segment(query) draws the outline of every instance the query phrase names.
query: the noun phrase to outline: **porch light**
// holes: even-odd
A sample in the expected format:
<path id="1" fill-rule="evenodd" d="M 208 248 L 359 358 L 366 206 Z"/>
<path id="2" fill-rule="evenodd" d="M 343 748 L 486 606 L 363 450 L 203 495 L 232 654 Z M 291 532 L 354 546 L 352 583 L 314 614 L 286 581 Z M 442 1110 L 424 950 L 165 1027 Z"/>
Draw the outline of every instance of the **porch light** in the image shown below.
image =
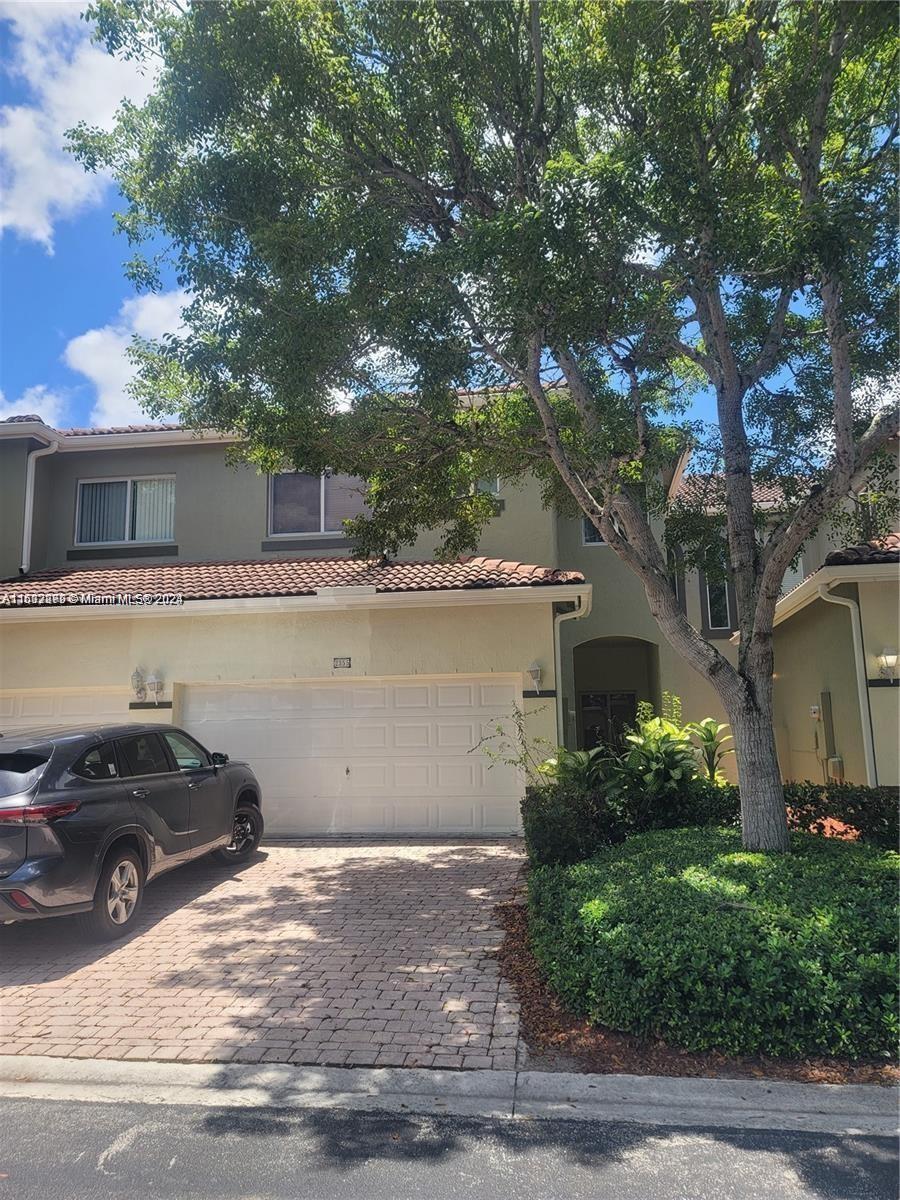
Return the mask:
<path id="1" fill-rule="evenodd" d="M 892 647 L 886 647 L 877 657 L 880 670 L 880 675 L 884 678 L 891 680 L 895 679 L 898 655 L 897 649 Z"/>
<path id="2" fill-rule="evenodd" d="M 534 691 L 540 692 L 540 688 L 542 669 L 540 665 L 536 662 L 532 662 L 527 669 L 527 673 L 532 680 Z"/>
<path id="3" fill-rule="evenodd" d="M 160 698 L 164 690 L 164 682 L 161 676 L 151 673 L 146 680 L 146 688 L 154 697 L 155 704 L 159 704 Z"/>
<path id="4" fill-rule="evenodd" d="M 146 701 L 147 695 L 147 688 L 145 679 L 141 668 L 136 668 L 131 676 L 131 685 L 137 701 L 142 702 Z"/>

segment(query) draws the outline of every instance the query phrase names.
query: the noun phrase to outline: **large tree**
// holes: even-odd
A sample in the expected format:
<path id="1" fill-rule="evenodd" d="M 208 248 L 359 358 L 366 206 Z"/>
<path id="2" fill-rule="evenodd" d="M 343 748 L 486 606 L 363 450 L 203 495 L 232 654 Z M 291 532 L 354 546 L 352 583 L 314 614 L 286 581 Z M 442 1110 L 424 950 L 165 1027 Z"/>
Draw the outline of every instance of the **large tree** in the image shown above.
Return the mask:
<path id="1" fill-rule="evenodd" d="M 495 502 L 476 485 L 483 476 L 539 476 L 548 503 L 586 516 L 642 582 L 650 608 L 667 640 L 717 691 L 734 729 L 746 846 L 782 851 L 788 839 L 772 723 L 773 617 L 785 570 L 817 525 L 862 479 L 899 424 L 889 379 L 896 366 L 894 287 L 895 3 L 749 0 L 655 3 L 578 0 L 380 3 L 375 0 L 234 0 L 184 5 L 163 0 L 103 0 L 88 11 L 111 52 L 145 59 L 159 74 L 145 106 L 124 108 L 112 134 L 76 129 L 72 143 L 87 167 L 111 169 L 127 202 L 119 221 L 135 244 L 150 238 L 155 255 L 137 252 L 129 267 L 139 284 L 158 287 L 164 257 L 190 296 L 184 334 L 136 349 L 140 392 L 152 408 L 243 434 L 246 453 L 260 465 L 347 469 L 367 477 L 373 515 L 353 528 L 362 553 L 393 553 L 423 528 L 440 528 L 443 554 L 472 547 Z M 685 619 L 669 580 L 674 548 L 690 563 L 729 573 L 736 595 L 740 644 L 736 668 Z M 687 444 L 706 468 L 689 501 L 669 502 L 658 480 Z M 754 486 L 769 481 L 782 490 L 777 515 L 761 515 Z M 711 398 L 718 420 L 705 427 L 685 417 L 694 396 Z"/>

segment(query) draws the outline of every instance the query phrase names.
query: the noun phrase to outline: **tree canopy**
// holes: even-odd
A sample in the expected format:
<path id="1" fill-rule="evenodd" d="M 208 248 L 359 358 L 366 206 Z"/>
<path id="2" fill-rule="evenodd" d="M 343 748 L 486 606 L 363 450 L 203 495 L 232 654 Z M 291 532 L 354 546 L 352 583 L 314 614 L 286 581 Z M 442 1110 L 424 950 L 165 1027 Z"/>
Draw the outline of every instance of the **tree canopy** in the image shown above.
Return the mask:
<path id="1" fill-rule="evenodd" d="M 127 202 L 119 222 L 136 247 L 130 273 L 143 287 L 158 284 L 161 261 L 141 253 L 141 242 L 160 233 L 189 301 L 184 334 L 135 348 L 139 393 L 152 411 L 176 411 L 190 424 L 235 430 L 261 468 L 342 469 L 367 477 L 372 513 L 352 530 L 362 553 L 393 553 L 423 528 L 438 528 L 442 554 L 472 548 L 495 507 L 480 478 L 538 476 L 549 504 L 588 517 L 644 584 L 651 609 L 671 643 L 718 686 L 730 713 L 765 705 L 773 613 L 784 571 L 821 520 L 863 477 L 896 428 L 895 4 L 758 0 L 652 3 L 605 0 L 500 0 L 488 3 L 283 0 L 172 5 L 163 0 L 99 0 L 88 12 L 111 51 L 158 63 L 158 84 L 142 108 L 125 107 L 112 134 L 78 128 L 72 143 L 86 167 L 111 169 Z M 668 581 L 666 547 L 678 544 L 690 561 L 726 560 L 736 588 L 741 644 L 737 671 L 685 621 Z M 699 468 L 717 473 L 718 501 L 671 506 L 659 480 L 688 444 Z M 753 483 L 778 480 L 784 496 L 780 518 L 763 522 L 753 500 Z M 690 401 L 701 391 L 714 396 L 718 420 L 706 426 L 688 419 Z"/>

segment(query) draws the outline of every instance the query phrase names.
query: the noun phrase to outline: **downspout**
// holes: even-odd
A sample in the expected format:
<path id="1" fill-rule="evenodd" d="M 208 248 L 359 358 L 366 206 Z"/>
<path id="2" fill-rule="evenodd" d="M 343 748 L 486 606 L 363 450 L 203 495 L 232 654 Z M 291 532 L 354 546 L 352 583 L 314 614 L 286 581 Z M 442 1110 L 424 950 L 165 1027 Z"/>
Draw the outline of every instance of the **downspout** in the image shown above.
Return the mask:
<path id="1" fill-rule="evenodd" d="M 55 453 L 59 447 L 58 442 L 55 441 L 38 449 L 30 451 L 27 458 L 26 469 L 24 511 L 21 560 L 19 570 L 21 575 L 27 575 L 30 567 L 34 505 L 35 477 L 35 462 L 37 458 Z"/>
<path id="2" fill-rule="evenodd" d="M 858 603 L 852 599 L 831 594 L 829 584 L 818 584 L 818 593 L 821 599 L 829 603 L 842 605 L 850 610 L 853 650 L 864 751 L 867 785 L 871 787 L 877 786 L 877 776 L 870 708 L 869 701 L 860 613 Z"/>
<path id="3" fill-rule="evenodd" d="M 562 675 L 562 659 L 561 650 L 560 627 L 563 621 L 587 617 L 591 613 L 592 603 L 592 588 L 585 593 L 581 593 L 578 598 L 578 607 L 571 611 L 555 613 L 554 618 L 553 638 L 554 642 L 554 674 L 556 698 L 556 711 L 557 741 L 560 746 L 565 745 L 565 734 L 563 714 Z"/>

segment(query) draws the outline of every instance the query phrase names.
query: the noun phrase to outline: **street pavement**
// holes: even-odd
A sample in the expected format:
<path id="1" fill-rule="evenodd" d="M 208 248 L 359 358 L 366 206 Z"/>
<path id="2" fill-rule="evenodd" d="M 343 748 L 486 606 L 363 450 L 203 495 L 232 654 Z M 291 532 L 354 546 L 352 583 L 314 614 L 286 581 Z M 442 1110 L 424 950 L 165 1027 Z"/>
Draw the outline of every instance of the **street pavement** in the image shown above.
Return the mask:
<path id="1" fill-rule="evenodd" d="M 228 1107 L 127 1102 L 95 1103 L 46 1099 L 0 1099 L 0 1200 L 265 1200 L 555 1200 L 875 1200 L 897 1200 L 897 1156 L 894 1138 L 746 1129 L 655 1126 L 635 1123 L 448 1116 L 326 1108 Z"/>

